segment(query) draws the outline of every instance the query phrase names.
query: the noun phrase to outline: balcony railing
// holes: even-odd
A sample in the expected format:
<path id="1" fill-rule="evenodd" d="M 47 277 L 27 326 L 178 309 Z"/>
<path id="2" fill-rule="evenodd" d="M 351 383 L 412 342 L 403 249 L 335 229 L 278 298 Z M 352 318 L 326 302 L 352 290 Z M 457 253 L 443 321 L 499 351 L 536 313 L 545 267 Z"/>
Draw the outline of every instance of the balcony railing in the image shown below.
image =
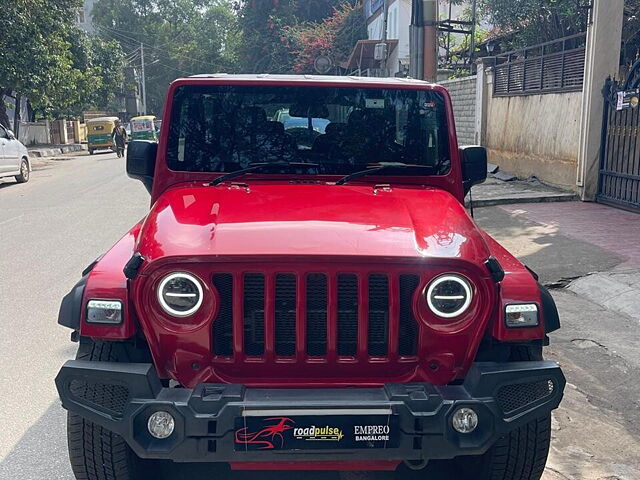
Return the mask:
<path id="1" fill-rule="evenodd" d="M 494 80 L 493 95 L 500 97 L 581 91 L 584 83 L 584 72 L 586 45 L 586 32 L 550 42 L 502 54 L 492 58 L 494 69 Z"/>

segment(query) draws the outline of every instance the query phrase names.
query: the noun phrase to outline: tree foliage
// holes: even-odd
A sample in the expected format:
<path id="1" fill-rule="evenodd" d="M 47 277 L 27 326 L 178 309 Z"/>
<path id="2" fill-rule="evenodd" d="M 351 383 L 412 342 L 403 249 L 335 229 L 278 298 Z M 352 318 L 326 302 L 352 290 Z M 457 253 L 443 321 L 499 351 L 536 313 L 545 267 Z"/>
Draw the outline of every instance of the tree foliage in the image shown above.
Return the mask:
<path id="1" fill-rule="evenodd" d="M 585 2 L 574 0 L 478 0 L 478 11 L 489 23 L 495 27 L 494 34 L 510 34 L 509 39 L 505 40 L 507 48 L 518 48 L 538 44 L 586 31 L 588 16 L 588 11 L 584 6 Z M 463 0 L 458 0 L 454 3 L 464 3 Z"/>
<path id="2" fill-rule="evenodd" d="M 16 0 L 4 3 L 0 27 L 0 38 L 4 46 L 0 50 L 0 93 L 9 94 L 13 92 L 28 98 L 32 106 L 45 115 L 75 115 L 88 106 L 99 106 L 113 99 L 122 77 L 120 61 L 121 53 L 118 46 L 93 39 L 77 29 L 75 24 L 77 8 L 83 3 L 79 0 Z M 0 110 L 4 110 L 4 105 L 0 105 Z"/>
<path id="3" fill-rule="evenodd" d="M 315 59 L 322 55 L 332 58 L 335 63 L 339 63 L 347 59 L 357 41 L 367 36 L 366 26 L 361 5 L 354 6 L 349 3 L 345 3 L 336 8 L 331 16 L 319 23 L 307 22 L 285 27 L 283 31 L 284 36 L 283 40 L 293 58 L 293 64 L 292 68 L 295 73 L 315 73 L 314 66 Z"/>
<path id="4" fill-rule="evenodd" d="M 258 73 L 289 73 L 293 71 L 308 71 L 312 55 L 319 52 L 327 52 L 343 56 L 347 42 L 349 51 L 358 39 L 366 37 L 366 30 L 362 30 L 364 22 L 360 8 L 353 8 L 361 3 L 356 0 L 245 0 L 237 2 L 240 31 L 238 54 L 240 69 L 245 72 Z M 354 12 L 360 11 L 360 19 Z M 344 21 L 342 27 L 338 24 Z"/>
<path id="5" fill-rule="evenodd" d="M 237 47 L 237 18 L 233 10 L 233 2 L 226 0 L 98 0 L 92 11 L 98 33 L 102 38 L 117 41 L 125 52 L 129 61 L 139 78 L 141 67 L 140 45 L 144 46 L 148 112 L 157 114 L 161 113 L 168 84 L 176 78 L 201 73 L 233 72 L 236 62 L 235 52 Z"/>

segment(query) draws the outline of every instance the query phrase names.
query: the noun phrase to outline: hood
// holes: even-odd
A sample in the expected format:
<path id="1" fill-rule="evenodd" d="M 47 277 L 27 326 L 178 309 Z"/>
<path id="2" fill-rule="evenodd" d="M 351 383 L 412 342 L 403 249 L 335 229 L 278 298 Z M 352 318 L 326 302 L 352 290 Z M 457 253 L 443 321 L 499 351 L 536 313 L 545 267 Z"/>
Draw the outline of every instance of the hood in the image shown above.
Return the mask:
<path id="1" fill-rule="evenodd" d="M 422 187 L 385 187 L 371 185 L 283 184 L 279 182 L 214 187 L 202 184 L 174 187 L 161 195 L 146 218 L 138 241 L 137 250 L 150 262 L 169 257 L 236 256 L 332 256 L 406 258 L 453 258 L 467 260 L 477 264 L 487 259 L 490 254 L 482 235 L 463 207 L 451 194 L 442 190 Z"/>

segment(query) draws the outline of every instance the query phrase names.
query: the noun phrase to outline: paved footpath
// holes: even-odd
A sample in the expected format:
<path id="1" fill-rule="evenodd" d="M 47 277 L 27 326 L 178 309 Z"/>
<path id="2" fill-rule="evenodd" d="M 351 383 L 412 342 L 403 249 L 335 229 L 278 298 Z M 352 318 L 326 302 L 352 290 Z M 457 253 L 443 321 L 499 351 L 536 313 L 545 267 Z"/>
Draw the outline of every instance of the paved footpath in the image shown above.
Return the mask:
<path id="1" fill-rule="evenodd" d="M 82 155 L 37 159 L 30 183 L 18 185 L 11 180 L 0 182 L 0 288 L 0 383 L 3 387 L 0 394 L 0 480 L 73 480 L 66 453 L 65 416 L 57 398 L 53 379 L 62 363 L 74 355 L 74 345 L 69 342 L 69 332 L 55 323 L 60 299 L 78 279 L 82 268 L 112 244 L 148 210 L 148 196 L 142 185 L 124 176 L 124 161 L 112 154 Z M 639 389 L 638 321 L 608 309 L 567 290 L 555 290 L 565 329 L 553 335 L 549 357 L 562 363 L 570 382 L 565 402 L 555 415 L 553 448 L 545 480 L 640 480 L 640 428 L 637 420 Z M 605 244 L 563 228 L 563 221 L 582 208 L 580 204 L 570 203 L 554 225 L 554 219 L 541 216 L 556 211 L 560 204 L 537 205 L 482 208 L 476 211 L 477 221 L 539 272 L 547 283 L 596 271 L 608 271 L 622 265 L 632 266 L 630 239 Z M 162 465 L 155 479 L 241 479 L 280 480 L 282 473 L 231 473 L 224 467 Z M 456 480 L 461 477 L 435 462 L 427 472 L 387 474 L 320 473 L 304 472 L 304 479 L 409 479 Z M 602 217 L 619 215 L 616 210 L 605 210 Z M 583 213 L 588 226 L 593 213 Z M 639 217 L 630 217 L 622 223 L 628 224 Z"/>

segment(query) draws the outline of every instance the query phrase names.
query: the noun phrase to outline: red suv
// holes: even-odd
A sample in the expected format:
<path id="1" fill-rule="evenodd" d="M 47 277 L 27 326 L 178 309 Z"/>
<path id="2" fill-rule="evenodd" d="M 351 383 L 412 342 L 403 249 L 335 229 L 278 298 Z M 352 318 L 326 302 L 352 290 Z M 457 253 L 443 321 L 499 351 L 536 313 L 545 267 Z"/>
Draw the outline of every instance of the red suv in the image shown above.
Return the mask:
<path id="1" fill-rule="evenodd" d="M 62 303 L 58 322 L 74 330 L 71 339 L 79 343 L 77 359 L 64 364 L 55 382 L 68 416 L 68 443 L 76 479 L 141 479 L 141 459 L 228 463 L 235 469 L 393 470 L 402 464 L 417 470 L 433 459 L 448 459 L 473 473 L 473 479 L 531 480 L 541 478 L 549 448 L 551 411 L 560 404 L 566 380 L 557 364 L 541 358 L 548 334 L 561 326 L 553 300 L 531 272 L 475 224 L 462 203 L 472 186 L 486 179 L 486 151 L 480 147 L 458 147 L 449 95 L 444 88 L 415 80 L 293 76 L 245 76 L 215 75 L 176 80 L 169 89 L 159 143 L 135 141 L 128 147 L 127 174 L 142 181 L 151 194 L 151 211 L 105 254 L 92 263 Z M 293 117 L 307 119 L 307 135 L 290 135 L 277 115 L 286 108 Z M 326 119 L 324 131 L 313 127 L 318 119 Z"/>

